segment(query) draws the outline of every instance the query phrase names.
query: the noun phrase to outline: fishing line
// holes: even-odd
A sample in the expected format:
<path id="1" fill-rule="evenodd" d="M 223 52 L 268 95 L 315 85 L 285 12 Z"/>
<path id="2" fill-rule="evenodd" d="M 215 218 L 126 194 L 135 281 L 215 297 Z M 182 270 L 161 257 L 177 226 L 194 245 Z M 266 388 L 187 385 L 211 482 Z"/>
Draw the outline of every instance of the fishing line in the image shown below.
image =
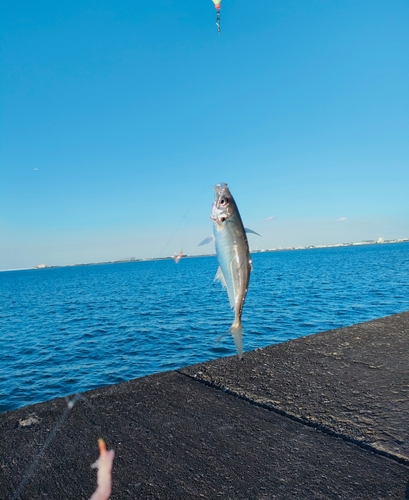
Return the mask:
<path id="1" fill-rule="evenodd" d="M 44 456 L 46 451 L 50 446 L 54 440 L 57 434 L 69 416 L 76 403 L 80 400 L 84 401 L 89 406 L 93 409 L 93 407 L 85 397 L 79 394 L 75 394 L 72 399 L 66 398 L 67 405 L 63 413 L 48 436 L 39 452 L 35 457 L 23 477 L 10 500 L 18 500 L 23 491 L 34 474 Z M 180 221 L 176 228 L 171 235 L 160 252 L 157 258 L 161 256 L 183 224 L 184 224 L 184 229 L 182 239 L 182 248 L 185 241 L 187 226 L 187 218 L 192 209 L 196 207 L 199 196 L 196 200 L 182 216 Z M 203 192 L 208 187 L 204 187 L 202 191 Z M 150 272 L 153 273 L 153 268 Z"/>
<path id="2" fill-rule="evenodd" d="M 196 197 L 194 202 L 190 205 L 189 209 L 182 215 L 179 223 L 159 253 L 156 258 L 161 258 L 164 252 L 176 234 L 180 229 L 183 223 L 184 227 L 182 237 L 182 250 L 184 245 L 187 229 L 187 220 L 188 216 L 192 210 L 196 207 L 201 196 L 208 188 L 207 186 L 203 186 L 202 190 L 197 191 L 201 195 Z"/>
<path id="3" fill-rule="evenodd" d="M 182 240 L 181 238 L 181 249 L 185 248 L 184 247 L 184 244 L 186 236 L 187 226 L 186 220 L 187 214 L 183 216 Z"/>
<path id="4" fill-rule="evenodd" d="M 50 446 L 54 439 L 57 433 L 60 429 L 65 421 L 68 417 L 72 409 L 77 402 L 77 401 L 82 400 L 92 407 L 86 398 L 79 394 L 77 394 L 70 400 L 66 397 L 67 406 L 56 424 L 53 429 L 48 436 L 41 450 L 34 459 L 17 488 L 10 500 L 17 500 L 20 496 L 22 492 L 27 484 L 29 480 L 33 475 L 37 467 L 44 455 L 46 450 Z"/>
<path id="5" fill-rule="evenodd" d="M 157 258 L 160 258 L 165 250 L 168 246 L 171 241 L 180 228 L 182 224 L 182 223 L 186 221 L 186 217 L 190 211 L 192 209 L 189 209 L 185 214 L 181 216 L 183 218 L 182 219 L 164 246 L 157 256 Z"/>

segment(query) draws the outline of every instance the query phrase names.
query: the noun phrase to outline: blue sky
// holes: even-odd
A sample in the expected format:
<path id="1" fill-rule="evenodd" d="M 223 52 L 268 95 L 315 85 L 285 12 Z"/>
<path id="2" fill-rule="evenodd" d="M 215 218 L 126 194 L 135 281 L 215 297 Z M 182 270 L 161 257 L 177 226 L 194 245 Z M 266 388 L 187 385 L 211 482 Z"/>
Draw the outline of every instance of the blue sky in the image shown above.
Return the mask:
<path id="1" fill-rule="evenodd" d="M 228 182 L 245 224 L 263 235 L 249 237 L 252 247 L 271 248 L 409 236 L 409 2 L 405 1 L 260 0 L 253 2 L 222 0 L 220 37 L 216 32 L 214 7 L 211 0 L 131 2 L 73 0 L 69 2 L 46 1 L 9 3 L 3 7 L 0 26 L 0 269 L 106 261 L 130 257 L 162 257 L 182 250 L 190 254 L 214 251 L 212 247 L 197 248 L 197 243 L 211 233 L 210 211 L 215 183 Z"/>

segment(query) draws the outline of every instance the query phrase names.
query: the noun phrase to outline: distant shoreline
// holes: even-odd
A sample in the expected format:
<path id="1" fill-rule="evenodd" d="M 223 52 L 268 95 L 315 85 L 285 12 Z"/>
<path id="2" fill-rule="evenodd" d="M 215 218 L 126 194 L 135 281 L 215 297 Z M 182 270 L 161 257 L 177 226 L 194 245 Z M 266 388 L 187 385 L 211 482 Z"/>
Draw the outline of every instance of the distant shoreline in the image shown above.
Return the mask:
<path id="1" fill-rule="evenodd" d="M 287 251 L 304 250 L 330 248 L 358 246 L 391 244 L 400 243 L 409 243 L 409 238 L 401 238 L 403 239 L 385 240 L 381 239 L 377 240 L 370 240 L 359 242 L 341 243 L 337 244 L 319 245 L 282 247 L 267 249 L 250 249 L 250 253 L 265 253 Z M 166 260 L 172 260 L 174 256 L 169 256 L 165 257 L 137 258 L 122 259 L 113 261 L 86 263 L 62 265 L 51 265 L 41 264 L 33 267 L 13 269 L 8 269 L 0 270 L 0 272 L 6 272 L 28 270 L 34 270 L 49 269 L 73 267 L 127 263 L 136 262 L 161 261 Z M 212 257 L 216 256 L 215 252 L 210 254 L 190 255 L 183 254 L 182 258 L 191 258 Z"/>

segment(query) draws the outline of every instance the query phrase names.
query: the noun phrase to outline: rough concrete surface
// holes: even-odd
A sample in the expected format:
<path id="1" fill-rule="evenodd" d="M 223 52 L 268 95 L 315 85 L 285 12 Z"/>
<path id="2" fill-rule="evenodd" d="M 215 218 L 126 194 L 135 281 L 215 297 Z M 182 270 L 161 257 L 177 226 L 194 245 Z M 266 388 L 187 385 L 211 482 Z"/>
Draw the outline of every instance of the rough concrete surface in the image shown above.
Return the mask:
<path id="1" fill-rule="evenodd" d="M 223 358 L 215 361 L 189 367 L 180 371 L 200 380 L 303 421 L 368 445 L 381 452 L 389 453 L 409 464 L 409 313 L 405 312 L 365 323 L 314 335 L 247 353 L 239 364 L 234 358 Z"/>
<path id="2" fill-rule="evenodd" d="M 409 312 L 345 329 L 328 332 L 249 353 L 240 362 L 235 356 L 183 369 L 184 373 L 168 372 L 84 393 L 70 411 L 64 398 L 0 414 L 0 499 L 11 499 L 17 491 L 20 499 L 88 499 L 96 486 L 96 472 L 89 467 L 98 457 L 97 438 L 102 437 L 115 451 L 112 500 L 132 498 L 163 499 L 217 498 L 232 499 L 404 499 L 409 490 L 409 471 L 407 458 L 407 376 L 406 356 Z M 373 446 L 374 453 L 354 443 L 361 439 Z M 391 457 L 380 455 L 385 448 Z"/>

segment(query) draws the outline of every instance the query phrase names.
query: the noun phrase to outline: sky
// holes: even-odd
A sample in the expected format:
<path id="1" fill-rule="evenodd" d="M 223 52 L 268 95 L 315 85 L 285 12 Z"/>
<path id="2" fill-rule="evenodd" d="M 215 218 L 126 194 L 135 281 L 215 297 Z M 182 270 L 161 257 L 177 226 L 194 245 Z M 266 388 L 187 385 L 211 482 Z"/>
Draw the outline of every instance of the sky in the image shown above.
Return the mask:
<path id="1" fill-rule="evenodd" d="M 221 35 L 217 34 L 215 9 L 211 0 L 157 1 L 72 0 L 68 2 L 23 1 L 3 4 L 0 22 L 0 269 L 26 268 L 40 264 L 59 265 L 168 256 L 183 250 L 186 254 L 214 253 L 214 246 L 200 247 L 196 245 L 213 231 L 210 216 L 214 184 L 227 181 L 246 226 L 262 234 L 248 236 L 252 249 L 330 244 L 381 238 L 409 238 L 409 3 L 405 0 L 260 0 L 251 2 L 223 0 L 221 6 Z"/>

